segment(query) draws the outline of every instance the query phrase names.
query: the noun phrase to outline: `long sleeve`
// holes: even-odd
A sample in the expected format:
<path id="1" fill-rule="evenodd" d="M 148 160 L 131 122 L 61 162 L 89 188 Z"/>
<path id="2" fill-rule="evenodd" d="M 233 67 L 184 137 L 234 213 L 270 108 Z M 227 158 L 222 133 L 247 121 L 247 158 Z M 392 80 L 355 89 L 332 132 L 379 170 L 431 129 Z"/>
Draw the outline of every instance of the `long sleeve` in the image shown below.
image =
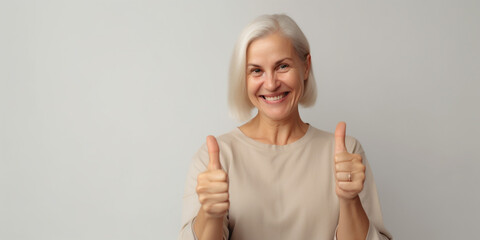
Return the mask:
<path id="1" fill-rule="evenodd" d="M 181 240 L 197 240 L 197 236 L 195 236 L 194 228 L 193 226 L 194 220 L 201 206 L 196 192 L 197 180 L 197 176 L 201 173 L 207 170 L 208 160 L 208 154 L 207 149 L 205 143 L 200 149 L 194 156 L 190 165 L 186 181 L 182 204 L 182 227 L 178 239 Z M 228 229 L 228 222 L 227 217 L 225 217 L 223 227 L 224 231 L 224 239 L 228 239 L 229 230 Z"/>
<path id="2" fill-rule="evenodd" d="M 391 240 L 392 238 L 391 234 L 384 227 L 380 204 L 376 187 L 372 171 L 369 164 L 364 151 L 361 145 L 355 138 L 350 137 L 346 139 L 347 149 L 354 153 L 362 155 L 363 163 L 366 166 L 364 188 L 359 195 L 362 205 L 368 217 L 369 221 L 369 227 L 367 235 L 366 240 Z M 336 233 L 334 239 L 336 240 Z"/>
<path id="3" fill-rule="evenodd" d="M 335 191 L 334 163 L 333 159 L 334 149 L 334 135 L 311 126 L 305 135 L 300 139 L 293 143 L 285 145 L 271 145 L 258 142 L 246 136 L 237 128 L 227 134 L 217 137 L 220 150 L 220 161 L 222 168 L 228 173 L 230 207 L 224 220 L 223 229 L 224 239 L 235 240 L 264 239 L 334 239 L 339 216 L 339 201 Z M 196 193 L 197 179 L 198 175 L 207 169 L 209 158 L 205 143 L 194 156 L 188 172 L 183 200 L 182 226 L 179 239 L 190 240 L 196 239 L 194 233 L 193 224 L 201 206 Z M 360 194 L 361 202 L 370 221 L 370 226 L 367 239 L 391 239 L 391 235 L 384 228 L 377 192 L 371 170 L 360 145 L 354 138 L 348 137 L 346 141 L 347 151 L 354 153 L 362 154 L 366 167 L 366 177 L 364 189 Z"/>
<path id="4" fill-rule="evenodd" d="M 364 188 L 362 192 L 359 195 L 364 209 L 367 214 L 370 223 L 368 233 L 366 239 L 369 240 L 385 240 L 392 239 L 391 235 L 384 226 L 382 214 L 376 186 L 372 172 L 369 164 L 366 157 L 365 158 L 365 153 L 361 153 L 364 164 L 366 167 L 366 176 Z"/>

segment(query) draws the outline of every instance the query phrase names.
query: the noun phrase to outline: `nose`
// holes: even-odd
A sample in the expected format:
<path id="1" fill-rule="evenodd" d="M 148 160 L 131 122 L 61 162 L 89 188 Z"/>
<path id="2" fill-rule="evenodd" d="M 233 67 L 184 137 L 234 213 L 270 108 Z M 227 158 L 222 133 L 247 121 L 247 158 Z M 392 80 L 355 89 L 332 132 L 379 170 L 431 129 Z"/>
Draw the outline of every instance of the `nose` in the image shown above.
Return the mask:
<path id="1" fill-rule="evenodd" d="M 273 92 L 278 89 L 279 86 L 280 88 L 280 82 L 277 78 L 277 76 L 274 71 L 266 74 L 266 78 L 264 84 L 264 88 L 269 91 Z"/>

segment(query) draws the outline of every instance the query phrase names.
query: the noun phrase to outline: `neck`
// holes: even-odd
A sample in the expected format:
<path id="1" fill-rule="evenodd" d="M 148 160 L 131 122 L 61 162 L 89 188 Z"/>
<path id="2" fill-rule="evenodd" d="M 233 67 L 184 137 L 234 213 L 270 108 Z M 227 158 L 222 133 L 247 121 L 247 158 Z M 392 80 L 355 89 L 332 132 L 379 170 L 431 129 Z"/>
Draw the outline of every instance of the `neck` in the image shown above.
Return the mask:
<path id="1" fill-rule="evenodd" d="M 261 142 L 269 144 L 278 145 L 285 145 L 294 142 L 304 136 L 308 129 L 308 125 L 302 121 L 297 110 L 295 113 L 291 114 L 288 119 L 276 120 L 270 119 L 264 116 L 259 113 L 250 121 L 244 125 L 239 128 L 243 133 L 249 137 Z"/>

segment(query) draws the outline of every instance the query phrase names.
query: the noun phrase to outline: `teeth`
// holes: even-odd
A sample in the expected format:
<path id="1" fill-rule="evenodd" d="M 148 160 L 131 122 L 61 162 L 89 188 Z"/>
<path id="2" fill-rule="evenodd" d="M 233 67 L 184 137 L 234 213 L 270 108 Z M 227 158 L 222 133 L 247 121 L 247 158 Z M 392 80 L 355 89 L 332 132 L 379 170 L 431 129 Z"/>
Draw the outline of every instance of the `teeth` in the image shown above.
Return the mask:
<path id="1" fill-rule="evenodd" d="M 286 94 L 282 94 L 277 96 L 271 97 L 264 96 L 266 100 L 271 101 L 276 101 L 282 99 L 285 95 Z"/>

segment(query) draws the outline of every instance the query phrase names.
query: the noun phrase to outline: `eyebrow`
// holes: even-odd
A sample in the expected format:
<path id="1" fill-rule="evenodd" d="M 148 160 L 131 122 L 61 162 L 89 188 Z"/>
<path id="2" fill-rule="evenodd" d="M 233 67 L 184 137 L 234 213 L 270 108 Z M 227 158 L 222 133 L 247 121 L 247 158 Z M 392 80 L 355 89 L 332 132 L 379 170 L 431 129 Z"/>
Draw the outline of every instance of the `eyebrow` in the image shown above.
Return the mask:
<path id="1" fill-rule="evenodd" d="M 284 58 L 279 60 L 275 62 L 275 66 L 276 65 L 286 60 L 294 61 L 290 58 L 288 57 L 286 58 Z M 260 67 L 262 66 L 252 63 L 250 63 L 246 66 L 250 67 L 251 66 L 256 67 Z"/>

